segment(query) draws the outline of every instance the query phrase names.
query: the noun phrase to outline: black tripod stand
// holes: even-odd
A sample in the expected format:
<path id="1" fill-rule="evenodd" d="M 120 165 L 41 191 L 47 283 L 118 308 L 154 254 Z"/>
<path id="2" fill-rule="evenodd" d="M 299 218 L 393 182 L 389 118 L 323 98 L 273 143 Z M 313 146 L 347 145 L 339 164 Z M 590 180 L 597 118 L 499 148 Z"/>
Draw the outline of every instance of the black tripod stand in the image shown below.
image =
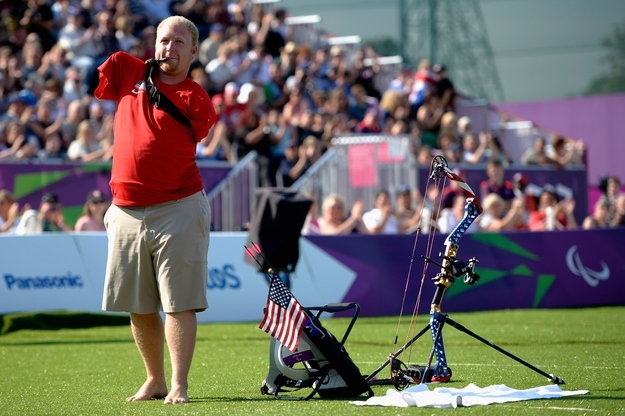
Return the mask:
<path id="1" fill-rule="evenodd" d="M 422 382 L 432 381 L 435 371 L 428 366 L 424 367 L 416 366 L 403 367 L 401 362 L 396 358 L 400 355 L 423 335 L 432 328 L 429 323 L 414 337 L 397 351 L 377 369 L 365 378 L 371 385 L 380 384 L 393 384 L 399 388 L 405 388 L 411 382 Z M 512 359 L 545 377 L 553 384 L 565 384 L 563 379 L 552 374 L 549 374 L 524 360 L 500 347 L 470 330 L 461 324 L 451 319 L 447 314 L 441 315 L 440 326 L 436 332 L 442 331 L 443 325 L 447 324 L 460 331 L 476 339 Z M 389 364 L 392 365 L 394 376 L 399 380 L 387 379 L 375 379 L 375 376 Z"/>

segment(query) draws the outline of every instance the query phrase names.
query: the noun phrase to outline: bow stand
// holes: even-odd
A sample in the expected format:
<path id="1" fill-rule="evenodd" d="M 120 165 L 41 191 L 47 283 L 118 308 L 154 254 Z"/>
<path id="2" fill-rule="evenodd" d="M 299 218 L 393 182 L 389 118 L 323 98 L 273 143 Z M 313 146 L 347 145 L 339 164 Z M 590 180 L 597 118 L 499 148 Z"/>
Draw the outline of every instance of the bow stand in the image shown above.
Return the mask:
<path id="1" fill-rule="evenodd" d="M 476 334 L 441 312 L 441 305 L 445 292 L 457 278 L 463 278 L 464 283 L 472 285 L 479 281 L 480 277 L 475 270 L 478 260 L 473 257 L 466 263 L 458 259 L 459 241 L 483 210 L 475 194 L 465 181 L 449 169 L 446 159 L 437 155 L 432 162 L 429 178 L 439 184 L 441 179 L 448 179 L 456 181 L 467 197 L 463 218 L 446 238 L 444 242 L 446 252 L 438 254 L 442 259 L 442 263 L 438 263 L 431 258 L 433 239 L 429 239 L 426 255 L 421 256 L 424 260 L 424 270 L 421 285 L 429 263 L 439 266 L 440 270 L 432 280 L 436 288 L 431 305 L 429 324 L 409 340 L 366 378 L 370 384 L 393 384 L 397 389 L 401 390 L 411 383 L 434 382 L 448 382 L 453 374 L 447 363 L 442 332 L 444 325 L 447 324 L 467 334 L 540 374 L 555 384 L 565 384 L 561 378 L 543 371 Z M 397 358 L 429 329 L 431 333 L 433 345 L 425 366 L 411 365 L 407 366 Z M 391 369 L 390 379 L 380 379 L 375 376 L 390 363 Z M 422 290 L 420 288 L 413 318 L 414 322 L 417 313 Z M 433 234 L 435 228 L 431 226 L 429 235 Z M 437 360 L 431 365 L 435 355 Z"/>

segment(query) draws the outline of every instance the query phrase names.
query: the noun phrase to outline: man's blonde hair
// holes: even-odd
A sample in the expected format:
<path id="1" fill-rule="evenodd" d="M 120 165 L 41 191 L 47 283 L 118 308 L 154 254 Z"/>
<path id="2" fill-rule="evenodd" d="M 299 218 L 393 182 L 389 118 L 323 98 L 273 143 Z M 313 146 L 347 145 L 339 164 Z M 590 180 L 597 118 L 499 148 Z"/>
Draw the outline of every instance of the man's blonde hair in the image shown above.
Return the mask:
<path id="1" fill-rule="evenodd" d="M 181 24 L 187 27 L 191 36 L 192 46 L 197 46 L 199 39 L 199 33 L 197 28 L 195 24 L 186 18 L 182 16 L 174 15 L 176 16 L 171 16 L 165 19 L 159 23 L 156 30 L 157 34 L 163 25 L 167 23 Z"/>

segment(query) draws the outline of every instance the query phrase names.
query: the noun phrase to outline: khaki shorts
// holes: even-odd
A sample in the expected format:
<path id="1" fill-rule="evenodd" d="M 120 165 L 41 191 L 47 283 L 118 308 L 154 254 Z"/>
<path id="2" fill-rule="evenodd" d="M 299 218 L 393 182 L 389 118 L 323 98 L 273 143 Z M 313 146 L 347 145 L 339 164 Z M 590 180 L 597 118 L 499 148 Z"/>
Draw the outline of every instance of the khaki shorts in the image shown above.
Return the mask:
<path id="1" fill-rule="evenodd" d="M 122 207 L 111 205 L 104 218 L 108 237 L 108 252 L 102 309 L 108 311 L 123 311 L 141 314 L 153 313 L 161 310 L 167 313 L 194 310 L 199 312 L 208 308 L 206 293 L 210 223 L 211 219 L 210 208 L 205 192 L 201 191 L 188 197 L 178 200 L 141 208 Z"/>

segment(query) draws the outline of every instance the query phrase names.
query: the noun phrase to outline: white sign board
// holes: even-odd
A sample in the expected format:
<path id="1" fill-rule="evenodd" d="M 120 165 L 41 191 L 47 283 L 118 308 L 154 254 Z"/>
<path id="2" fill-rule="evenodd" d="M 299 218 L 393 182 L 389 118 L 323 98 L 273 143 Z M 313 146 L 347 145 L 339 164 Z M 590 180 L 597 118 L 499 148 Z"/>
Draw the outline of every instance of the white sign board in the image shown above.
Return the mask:
<path id="1" fill-rule="evenodd" d="M 107 238 L 105 233 L 45 233 L 41 235 L 16 236 L 12 235 L 0 235 L 0 313 L 65 310 L 100 312 L 107 253 Z M 209 310 L 198 314 L 198 322 L 239 322 L 260 321 L 268 290 L 268 281 L 266 275 L 243 260 L 245 255 L 244 244 L 249 245 L 247 233 L 212 233 L 208 257 L 209 275 L 207 286 Z M 355 273 L 305 239 L 300 237 L 300 257 L 296 269 L 290 276 L 290 289 L 303 306 L 318 306 L 342 301 L 356 277 Z"/>

